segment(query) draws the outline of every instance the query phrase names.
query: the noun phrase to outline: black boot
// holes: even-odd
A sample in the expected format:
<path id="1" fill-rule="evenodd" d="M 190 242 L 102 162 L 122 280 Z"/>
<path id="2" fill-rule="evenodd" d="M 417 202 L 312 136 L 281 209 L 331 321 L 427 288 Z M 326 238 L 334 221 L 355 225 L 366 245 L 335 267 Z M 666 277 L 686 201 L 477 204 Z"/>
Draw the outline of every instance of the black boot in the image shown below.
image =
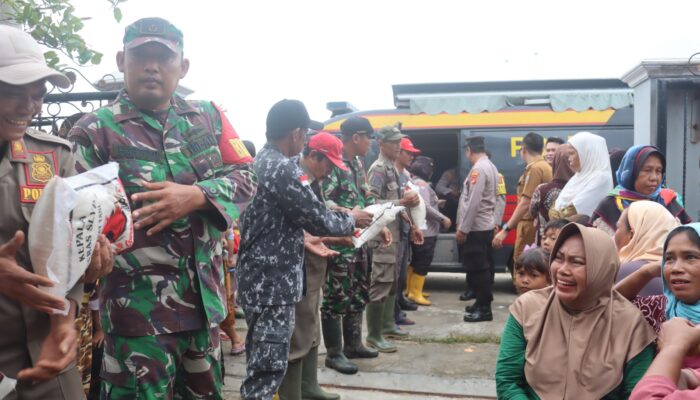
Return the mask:
<path id="1" fill-rule="evenodd" d="M 342 333 L 340 316 L 322 316 L 321 320 L 322 324 L 323 338 L 326 346 L 327 352 L 325 363 L 326 367 L 331 368 L 343 374 L 354 374 L 358 372 L 358 367 L 353 363 L 347 359 L 342 350 Z"/>
<path id="2" fill-rule="evenodd" d="M 357 313 L 348 313 L 343 318 L 343 330 L 344 346 L 343 351 L 347 358 L 351 359 L 356 358 L 376 358 L 378 355 L 378 351 L 365 347 L 362 342 L 362 312 Z"/>
<path id="3" fill-rule="evenodd" d="M 418 306 L 409 300 L 404 296 L 403 292 L 398 292 L 397 297 L 397 301 L 400 309 L 404 311 L 416 311 L 418 307 Z"/>
<path id="4" fill-rule="evenodd" d="M 472 289 L 468 289 L 458 298 L 462 301 L 468 301 L 476 298 L 476 294 Z"/>
<path id="5" fill-rule="evenodd" d="M 478 306 L 478 303 L 475 302 L 474 304 L 470 305 L 465 307 L 465 312 L 468 313 L 474 313 Z"/>
<path id="6" fill-rule="evenodd" d="M 490 305 L 485 306 L 477 306 L 473 312 L 469 312 L 465 314 L 463 318 L 464 322 L 473 322 L 492 321 L 493 317 Z"/>

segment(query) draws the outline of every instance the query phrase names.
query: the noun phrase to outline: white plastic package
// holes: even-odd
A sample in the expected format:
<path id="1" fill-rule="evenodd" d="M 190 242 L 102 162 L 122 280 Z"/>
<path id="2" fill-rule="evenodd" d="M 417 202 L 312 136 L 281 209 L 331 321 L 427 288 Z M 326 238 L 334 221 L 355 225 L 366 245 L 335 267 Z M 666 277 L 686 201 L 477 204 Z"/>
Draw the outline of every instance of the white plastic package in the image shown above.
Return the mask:
<path id="1" fill-rule="evenodd" d="M 14 379 L 7 377 L 9 376 L 3 375 L 0 371 L 0 377 L 2 378 L 0 381 L 0 399 L 5 399 L 11 393 L 15 390 L 15 388 L 17 381 Z"/>
<path id="2" fill-rule="evenodd" d="M 352 240 L 355 248 L 359 248 L 368 241 L 374 239 L 382 230 L 382 229 L 395 220 L 398 214 L 406 208 L 402 206 L 396 206 L 391 203 L 386 203 L 382 204 L 376 204 L 367 207 L 363 210 L 373 214 L 373 219 L 371 224 L 367 227 L 356 233 Z"/>
<path id="3" fill-rule="evenodd" d="M 414 224 L 421 230 L 427 230 L 427 224 L 426 215 L 427 215 L 425 203 L 423 198 L 420 194 L 418 186 L 413 183 L 409 181 L 407 185 L 406 191 L 412 191 L 418 194 L 419 201 L 419 205 L 410 209 L 411 218 Z"/>
<path id="4" fill-rule="evenodd" d="M 130 206 L 126 194 L 118 177 L 118 163 L 110 163 L 69 178 L 54 177 L 45 187 L 33 210 L 28 231 L 28 245 L 34 272 L 47 277 L 56 283 L 52 288 L 40 288 L 57 297 L 64 297 L 83 275 L 90 263 L 100 234 L 104 234 L 118 253 L 127 249 L 133 244 L 133 231 Z M 68 307 L 63 311 L 55 311 L 65 315 L 68 311 Z"/>

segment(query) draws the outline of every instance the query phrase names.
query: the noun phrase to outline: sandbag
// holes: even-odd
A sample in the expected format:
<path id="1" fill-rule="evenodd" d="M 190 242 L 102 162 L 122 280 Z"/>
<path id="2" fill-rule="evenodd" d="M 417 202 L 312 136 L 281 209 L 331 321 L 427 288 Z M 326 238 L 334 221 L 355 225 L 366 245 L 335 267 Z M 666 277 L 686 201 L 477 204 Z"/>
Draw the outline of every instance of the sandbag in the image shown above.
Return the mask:
<path id="1" fill-rule="evenodd" d="M 82 276 L 89 265 L 100 234 L 104 234 L 118 253 L 129 248 L 133 243 L 133 230 L 130 207 L 126 194 L 118 177 L 118 164 L 113 162 L 68 178 L 56 176 L 49 181 L 34 208 L 30 221 L 28 233 L 28 246 L 34 272 L 47 277 L 56 283 L 54 287 L 41 289 L 58 297 L 64 297 Z M 63 311 L 55 311 L 64 315 L 68 312 L 69 306 Z"/>
<path id="2" fill-rule="evenodd" d="M 428 230 L 426 215 L 427 215 L 426 206 L 423 198 L 420 194 L 419 188 L 414 183 L 409 181 L 407 184 L 406 191 L 412 191 L 418 195 L 419 201 L 419 205 L 410 209 L 411 218 L 414 224 L 421 230 Z"/>
<path id="3" fill-rule="evenodd" d="M 396 206 L 391 203 L 386 203 L 382 204 L 376 204 L 367 207 L 363 210 L 373 214 L 373 220 L 369 226 L 357 232 L 352 239 L 355 248 L 359 248 L 367 242 L 375 238 L 387 225 L 395 220 L 397 215 L 406 208 L 402 206 Z"/>

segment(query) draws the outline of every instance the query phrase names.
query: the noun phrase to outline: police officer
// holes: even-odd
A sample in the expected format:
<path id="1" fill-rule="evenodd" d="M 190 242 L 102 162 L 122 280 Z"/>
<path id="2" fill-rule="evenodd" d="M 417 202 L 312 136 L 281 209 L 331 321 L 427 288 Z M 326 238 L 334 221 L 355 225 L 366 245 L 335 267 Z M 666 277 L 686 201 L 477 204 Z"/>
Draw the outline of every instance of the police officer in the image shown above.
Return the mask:
<path id="1" fill-rule="evenodd" d="M 456 236 L 460 249 L 460 256 L 475 293 L 476 301 L 472 307 L 468 307 L 467 312 L 464 317 L 465 322 L 489 321 L 493 319 L 491 309 L 493 281 L 491 271 L 493 260 L 491 243 L 494 235 L 494 215 L 497 199 L 499 176 L 498 170 L 486 154 L 484 138 L 476 136 L 469 139 L 466 145 L 466 155 L 473 166 L 464 182 L 458 210 Z"/>
<path id="2" fill-rule="evenodd" d="M 536 188 L 541 184 L 550 182 L 552 178 L 552 169 L 542 155 L 544 148 L 544 137 L 531 131 L 524 137 L 521 155 L 527 166 L 518 182 L 517 191 L 518 203 L 509 221 L 503 224 L 502 229 L 493 239 L 494 248 L 500 248 L 510 230 L 517 229 L 517 233 L 513 261 L 517 260 L 526 245 L 534 243 L 536 234 L 534 223 L 534 218 L 530 213 L 530 207 L 531 199 Z"/>
<path id="3" fill-rule="evenodd" d="M 325 281 L 327 258 L 339 255 L 339 253 L 328 248 L 325 244 L 336 238 L 321 238 L 305 233 L 304 242 L 304 263 L 306 283 L 306 293 L 300 302 L 295 305 L 295 325 L 290 344 L 290 350 L 288 367 L 279 391 L 280 400 L 300 400 L 304 398 L 312 398 L 322 400 L 338 400 L 339 395 L 325 392 L 318 384 L 317 375 L 318 346 L 320 342 L 319 321 L 319 309 L 322 285 Z M 324 196 L 319 184 L 320 180 L 328 176 L 333 169 L 337 168 L 342 171 L 350 172 L 343 161 L 342 154 L 343 145 L 339 138 L 322 131 L 310 138 L 298 162 L 300 168 L 308 178 L 311 188 L 318 199 L 325 203 Z M 341 348 L 326 350 L 340 352 Z"/>
<path id="4" fill-rule="evenodd" d="M 374 250 L 372 261 L 372 277 L 370 289 L 370 302 L 367 308 L 368 339 L 367 344 L 381 352 L 396 352 L 396 345 L 386 340 L 384 336 L 398 338 L 405 337 L 409 334 L 396 327 L 394 311 L 398 282 L 398 243 L 393 243 L 386 247 L 381 247 Z M 417 192 L 404 192 L 401 187 L 399 173 L 394 164 L 400 153 L 400 140 L 405 137 L 396 126 L 387 126 L 377 131 L 380 149 L 379 158 L 373 163 L 368 172 L 368 179 L 371 195 L 375 198 L 377 203 L 391 202 L 397 205 L 409 207 L 414 207 L 418 205 L 420 200 Z M 410 223 L 405 212 L 402 216 L 388 225 L 393 238 L 399 238 L 401 223 Z M 418 244 L 422 244 L 422 232 L 414 226 L 410 227 L 410 236 L 412 241 Z"/>
<path id="5" fill-rule="evenodd" d="M 221 238 L 256 191 L 254 176 L 249 167 L 250 157 L 225 116 L 211 102 L 186 100 L 174 93 L 179 81 L 186 75 L 190 63 L 183 55 L 184 44 L 182 32 L 169 22 L 159 18 L 143 18 L 126 27 L 123 41 L 124 49 L 117 54 L 118 67 L 124 74 L 125 88 L 114 102 L 83 117 L 71 130 L 69 138 L 73 143 L 77 169 L 83 171 L 114 160 L 120 164 L 119 175 L 132 204 L 135 234 L 133 248 L 117 257 L 114 271 L 100 283 L 100 315 L 105 333 L 102 377 L 102 397 L 114 399 L 131 399 L 135 397 L 207 396 L 213 398 L 222 398 L 221 350 L 218 325 L 226 316 L 226 308 Z"/>
<path id="6" fill-rule="evenodd" d="M 266 124 L 267 143 L 256 156 L 253 167 L 258 176 L 259 187 L 255 197 L 241 219 L 241 241 L 237 274 L 238 284 L 238 303 L 243 307 L 248 328 L 246 340 L 247 372 L 240 389 L 243 399 L 270 399 L 278 388 L 285 374 L 289 352 L 289 345 L 295 321 L 294 305 L 302 299 L 304 282 L 303 269 L 304 231 L 319 237 L 352 235 L 355 225 L 359 227 L 367 226 L 371 221 L 371 215 L 358 209 L 349 213 L 329 211 L 311 190 L 308 177 L 290 157 L 297 155 L 303 148 L 308 128 L 320 129 L 322 124 L 311 121 L 303 104 L 296 100 L 283 100 L 273 105 L 268 114 Z"/>
<path id="7" fill-rule="evenodd" d="M 0 24 L 0 135 L 0 243 L 0 359 L 0 370 L 3 384 L 16 377 L 20 380 L 15 393 L 7 399 L 82 399 L 84 395 L 79 375 L 74 362 L 77 352 L 77 333 L 74 323 L 75 314 L 82 298 L 83 284 L 76 284 L 68 294 L 70 308 L 66 316 L 52 313 L 52 309 L 64 309 L 68 306 L 63 300 L 38 289 L 35 285 L 52 286 L 52 280 L 34 274 L 25 236 L 34 207 L 46 184 L 55 176 L 69 176 L 74 174 L 74 165 L 69 142 L 28 127 L 32 118 L 41 112 L 47 82 L 63 88 L 70 87 L 70 82 L 66 76 L 46 66 L 42 49 L 26 32 Z M 111 268 L 112 254 L 107 238 L 100 236 L 95 254 L 84 279 L 92 282 Z M 52 225 L 52 220 L 40 222 Z"/>
<path id="8" fill-rule="evenodd" d="M 348 358 L 373 358 L 378 356 L 378 352 L 362 345 L 362 314 L 369 300 L 370 272 L 368 261 L 368 246 L 364 245 L 359 249 L 354 248 L 351 238 L 336 238 L 331 248 L 341 254 L 329 260 L 323 300 L 321 311 L 324 342 L 327 349 L 325 365 L 342 373 L 350 374 L 358 372 L 357 366 Z M 375 199 L 371 196 L 366 174 L 361 158 L 369 152 L 374 130 L 368 119 L 362 117 L 352 116 L 341 124 L 341 130 L 343 141 L 343 160 L 349 171 L 334 167 L 329 177 L 323 180 L 322 186 L 327 205 L 332 208 L 362 209 L 374 203 Z M 385 243 L 390 244 L 392 240 L 390 231 L 385 228 L 382 233 Z"/>

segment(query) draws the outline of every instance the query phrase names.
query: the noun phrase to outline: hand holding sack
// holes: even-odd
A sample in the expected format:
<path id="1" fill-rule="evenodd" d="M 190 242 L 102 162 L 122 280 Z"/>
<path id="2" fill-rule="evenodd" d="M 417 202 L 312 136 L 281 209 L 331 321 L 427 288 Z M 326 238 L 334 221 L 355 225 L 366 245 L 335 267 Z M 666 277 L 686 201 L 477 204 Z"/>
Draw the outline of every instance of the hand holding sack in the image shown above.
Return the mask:
<path id="1" fill-rule="evenodd" d="M 367 207 L 363 210 L 373 214 L 373 219 L 370 225 L 356 233 L 352 240 L 355 248 L 359 248 L 367 242 L 373 239 L 381 233 L 382 229 L 395 220 L 398 214 L 406 208 L 402 206 L 396 206 L 391 203 L 385 203 L 383 204 L 376 204 Z"/>
<path id="2" fill-rule="evenodd" d="M 412 191 L 419 195 L 419 205 L 415 207 L 410 208 L 411 219 L 416 226 L 421 230 L 428 230 L 426 216 L 427 214 L 425 202 L 422 196 L 420 196 L 419 188 L 412 182 L 407 183 L 406 191 Z"/>
<path id="3" fill-rule="evenodd" d="M 83 275 L 90 264 L 99 236 L 103 233 L 117 252 L 122 252 L 133 245 L 133 231 L 130 207 L 123 187 L 118 177 L 118 163 L 109 163 L 69 178 L 54 177 L 46 186 L 32 213 L 28 234 L 28 245 L 34 272 L 47 277 L 56 283 L 53 287 L 40 289 L 59 297 L 64 297 Z M 63 312 L 55 311 L 65 315 L 71 307 L 67 307 Z"/>

